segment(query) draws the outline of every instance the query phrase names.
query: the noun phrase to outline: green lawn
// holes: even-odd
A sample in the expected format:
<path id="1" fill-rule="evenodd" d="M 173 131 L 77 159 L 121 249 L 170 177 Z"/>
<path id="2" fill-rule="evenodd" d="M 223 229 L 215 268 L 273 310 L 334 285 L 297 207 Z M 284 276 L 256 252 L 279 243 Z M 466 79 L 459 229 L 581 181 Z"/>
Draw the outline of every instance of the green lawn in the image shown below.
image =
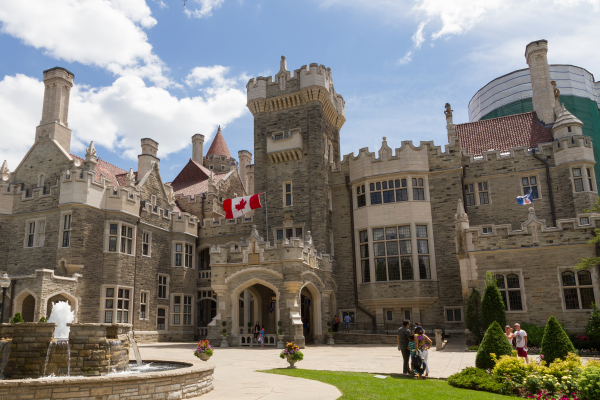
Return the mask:
<path id="1" fill-rule="evenodd" d="M 323 371 L 299 369 L 273 369 L 259 372 L 277 374 L 315 380 L 336 386 L 343 394 L 340 399 L 346 400 L 381 399 L 405 399 L 410 400 L 421 399 L 434 400 L 438 399 L 449 400 L 457 399 L 482 400 L 498 400 L 504 399 L 508 397 L 490 393 L 454 388 L 445 381 L 439 380 L 418 380 L 406 378 L 399 376 L 389 376 L 385 379 L 374 378 L 372 374 L 348 372 Z"/>

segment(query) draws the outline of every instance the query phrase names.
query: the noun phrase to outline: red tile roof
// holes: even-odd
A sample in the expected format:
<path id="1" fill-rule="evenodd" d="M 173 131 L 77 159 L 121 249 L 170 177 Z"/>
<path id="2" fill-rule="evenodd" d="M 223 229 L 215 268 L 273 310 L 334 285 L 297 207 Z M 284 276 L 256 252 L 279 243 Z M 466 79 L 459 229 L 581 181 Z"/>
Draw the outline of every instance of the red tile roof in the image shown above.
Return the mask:
<path id="1" fill-rule="evenodd" d="M 550 127 L 545 127 L 538 121 L 534 112 L 528 112 L 509 116 L 462 124 L 455 125 L 456 132 L 457 136 L 460 140 L 461 148 L 466 149 L 469 154 L 479 155 L 488 150 L 494 150 L 507 151 L 511 148 L 525 146 L 529 148 L 535 147 L 540 143 L 552 142 L 553 139 Z"/>
<path id="2" fill-rule="evenodd" d="M 122 186 L 122 185 L 116 175 L 127 174 L 127 172 L 105 161 L 98 157 L 95 172 L 95 181 L 100 182 L 100 175 L 104 175 L 113 185 L 117 185 Z M 72 157 L 79 160 L 83 163 L 86 160 L 73 154 L 71 154 Z M 124 178 L 123 183 L 124 185 Z"/>
<path id="3" fill-rule="evenodd" d="M 198 163 L 190 159 L 188 163 L 171 183 L 170 183 L 173 188 L 175 194 L 178 194 L 186 196 L 193 196 L 208 191 L 208 181 L 211 171 Z M 213 173 L 215 184 L 225 177 L 228 174 L 221 174 Z"/>
<path id="4" fill-rule="evenodd" d="M 217 157 L 224 155 L 228 158 L 232 158 L 230 152 L 223 136 L 221 132 L 220 125 L 218 131 L 207 153 L 207 154 L 212 154 Z"/>
<path id="5" fill-rule="evenodd" d="M 116 175 L 116 178 L 120 186 L 125 186 L 126 182 L 126 178 L 128 173 L 126 173 L 122 174 Z M 137 171 L 134 172 L 134 177 L 136 180 L 137 182 Z"/>

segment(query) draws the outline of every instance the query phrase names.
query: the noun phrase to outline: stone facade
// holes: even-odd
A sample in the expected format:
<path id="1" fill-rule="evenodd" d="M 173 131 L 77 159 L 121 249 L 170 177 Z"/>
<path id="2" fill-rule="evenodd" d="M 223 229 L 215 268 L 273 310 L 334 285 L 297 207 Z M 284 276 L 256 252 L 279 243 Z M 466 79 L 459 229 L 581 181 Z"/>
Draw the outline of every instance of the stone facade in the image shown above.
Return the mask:
<path id="1" fill-rule="evenodd" d="M 194 134 L 191 158 L 173 182 L 162 182 L 156 142 L 143 138 L 137 172 L 122 170 L 99 159 L 92 142 L 83 159 L 68 153 L 67 94 L 74 75 L 59 68 L 46 73 L 45 115 L 60 102 L 59 111 L 43 121 L 54 129 L 36 129 L 36 142 L 13 173 L 4 164 L 0 172 L 0 265 L 14 280 L 7 296 L 8 317 L 19 311 L 32 323 L 49 314 L 53 301 L 67 300 L 76 312 L 76 323 L 132 323 L 138 341 L 181 341 L 204 335 L 218 341 L 225 331 L 228 346 L 241 345 L 257 320 L 271 337 L 281 329 L 284 340 L 323 342 L 332 317 L 350 315 L 354 322 L 398 325 L 405 319 L 450 332 L 465 332 L 464 309 L 471 289 L 481 288 L 488 270 L 502 276 L 509 317 L 540 324 L 552 313 L 576 331 L 584 328 L 591 300 L 599 299 L 597 270 L 575 275 L 573 268 L 580 258 L 595 251 L 584 243 L 591 237 L 598 216 L 584 213 L 597 199 L 591 138 L 582 134 L 582 123 L 548 92 L 544 41 L 527 46 L 537 112 L 455 125 L 449 103 L 445 110 L 448 144 L 442 147 L 430 142 L 402 142 L 401 148 L 390 149 L 384 136 L 380 150 L 360 149 L 359 154 L 340 155 L 340 131 L 346 119 L 344 99 L 334 89 L 331 69 L 314 63 L 289 72 L 283 56 L 276 78 L 259 77 L 247 83 L 248 107 L 254 117 L 254 165 L 250 151 L 240 150 L 238 163 L 230 154 L 220 128 L 207 154 L 203 156 L 204 136 Z M 236 219 L 225 220 L 223 200 L 259 193 L 263 207 Z M 514 199 L 532 192 L 534 213 Z M 64 85 L 59 98 L 53 84 Z"/>

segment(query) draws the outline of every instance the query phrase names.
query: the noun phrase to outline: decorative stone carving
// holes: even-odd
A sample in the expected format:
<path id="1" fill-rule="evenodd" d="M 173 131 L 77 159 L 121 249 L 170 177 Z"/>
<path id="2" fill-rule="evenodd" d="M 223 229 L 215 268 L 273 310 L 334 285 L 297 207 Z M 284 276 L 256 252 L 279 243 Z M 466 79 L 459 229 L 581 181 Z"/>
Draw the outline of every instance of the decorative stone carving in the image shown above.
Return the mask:
<path id="1" fill-rule="evenodd" d="M 97 153 L 93 141 L 91 141 L 89 146 L 86 151 L 86 155 L 85 156 L 86 162 L 90 162 L 95 163 L 97 162 Z"/>
<path id="2" fill-rule="evenodd" d="M 0 169 L 0 179 L 2 179 L 4 181 L 8 181 L 10 177 L 10 172 L 7 165 L 7 161 L 5 160 L 3 163 L 1 168 Z"/>

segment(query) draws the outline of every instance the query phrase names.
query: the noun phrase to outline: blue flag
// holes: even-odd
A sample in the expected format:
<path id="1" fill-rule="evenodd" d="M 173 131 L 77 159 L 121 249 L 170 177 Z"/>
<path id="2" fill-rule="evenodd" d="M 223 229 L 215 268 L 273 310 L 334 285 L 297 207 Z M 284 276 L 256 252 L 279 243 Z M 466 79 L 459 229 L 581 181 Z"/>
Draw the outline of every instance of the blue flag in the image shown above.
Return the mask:
<path id="1" fill-rule="evenodd" d="M 518 196 L 517 199 L 517 203 L 521 205 L 527 205 L 532 203 L 531 194 L 531 192 L 529 192 L 523 196 Z"/>

